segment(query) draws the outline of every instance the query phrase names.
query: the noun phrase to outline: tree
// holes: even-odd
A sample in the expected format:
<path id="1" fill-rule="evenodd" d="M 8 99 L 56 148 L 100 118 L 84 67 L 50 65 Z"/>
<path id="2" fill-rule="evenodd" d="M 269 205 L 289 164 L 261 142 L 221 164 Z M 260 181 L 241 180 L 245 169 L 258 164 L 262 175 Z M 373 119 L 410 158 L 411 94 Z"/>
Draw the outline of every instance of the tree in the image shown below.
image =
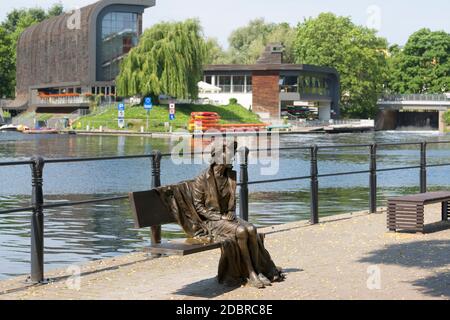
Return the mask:
<path id="1" fill-rule="evenodd" d="M 285 47 L 284 59 L 286 63 L 290 63 L 294 61 L 293 49 L 293 45 L 295 38 L 295 29 L 291 27 L 288 23 L 274 24 L 276 23 L 266 23 L 264 19 L 260 18 L 255 20 L 250 21 L 248 25 L 244 27 L 236 29 L 229 38 L 230 48 L 229 55 L 232 57 L 230 62 L 241 64 L 251 64 L 255 63 L 269 43 L 282 43 Z"/>
<path id="2" fill-rule="evenodd" d="M 206 51 L 205 64 L 228 64 L 231 60 L 229 55 L 223 49 L 219 44 L 216 38 L 208 38 L 206 41 Z"/>
<path id="3" fill-rule="evenodd" d="M 349 18 L 336 16 L 331 13 L 323 13 L 314 19 L 308 19 L 298 25 L 295 43 L 295 55 L 297 63 L 334 67 L 341 75 L 341 103 L 343 115 L 351 117 L 374 117 L 377 111 L 376 106 L 377 99 L 383 90 L 383 85 L 387 76 L 387 41 L 383 38 L 377 37 L 375 30 L 353 24 Z"/>
<path id="4" fill-rule="evenodd" d="M 120 73 L 117 79 L 118 94 L 122 96 L 145 95 L 150 95 L 157 97 L 162 94 L 168 95 L 182 99 L 192 99 L 198 97 L 198 83 L 203 75 L 203 66 L 206 54 L 206 46 L 199 20 L 189 19 L 184 22 L 166 23 L 160 23 L 145 31 L 140 40 L 138 46 L 132 49 L 121 65 Z"/>
<path id="5" fill-rule="evenodd" d="M 7 14 L 6 20 L 0 25 L 0 82 L 1 86 L 0 91 L 0 96 L 13 97 L 15 92 L 15 81 L 16 59 L 16 48 L 18 40 L 22 32 L 27 28 L 48 18 L 59 15 L 63 13 L 63 6 L 60 4 L 55 4 L 47 12 L 41 8 L 21 9 L 19 10 L 15 9 Z"/>
<path id="6" fill-rule="evenodd" d="M 437 31 L 433 32 L 428 29 L 421 29 L 410 36 L 403 50 L 398 49 L 391 52 L 390 64 L 391 76 L 389 84 L 389 88 L 392 92 L 404 94 L 413 93 L 443 93 L 448 91 L 450 87 L 450 34 L 443 31 Z"/>
<path id="7" fill-rule="evenodd" d="M 50 17 L 54 17 L 62 15 L 64 13 L 64 9 L 62 4 L 60 3 L 56 3 L 58 4 L 55 4 L 51 7 L 48 10 L 47 16 Z"/>
<path id="8" fill-rule="evenodd" d="M 10 71 L 14 68 L 11 51 L 11 40 L 7 32 L 4 27 L 0 26 L 0 99 L 4 97 L 12 97 L 14 94 L 14 87 L 10 84 L 14 82 L 13 75 L 15 74 Z"/>

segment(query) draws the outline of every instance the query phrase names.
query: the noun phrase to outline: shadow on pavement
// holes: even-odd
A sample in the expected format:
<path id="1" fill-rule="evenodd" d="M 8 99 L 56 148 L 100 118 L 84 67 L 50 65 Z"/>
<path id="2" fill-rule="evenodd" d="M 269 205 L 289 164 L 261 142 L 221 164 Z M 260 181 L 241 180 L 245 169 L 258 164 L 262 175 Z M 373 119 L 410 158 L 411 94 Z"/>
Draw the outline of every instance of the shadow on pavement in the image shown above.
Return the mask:
<path id="1" fill-rule="evenodd" d="M 194 297 L 201 298 L 206 299 L 204 298 L 210 299 L 215 298 L 224 294 L 235 290 L 241 286 L 229 287 L 218 283 L 217 278 L 216 277 L 208 279 L 199 281 L 185 286 L 179 290 L 174 293 L 178 295 Z M 284 274 L 288 274 L 298 272 L 302 272 L 302 269 L 294 268 L 287 268 L 282 270 Z"/>
<path id="2" fill-rule="evenodd" d="M 418 241 L 389 245 L 382 249 L 370 252 L 367 256 L 358 262 L 376 264 L 396 265 L 408 268 L 435 269 L 447 269 L 441 272 L 439 271 L 432 276 L 425 278 L 416 280 L 410 283 L 419 289 L 423 294 L 435 297 L 443 297 L 450 298 L 450 273 L 448 269 L 450 266 L 450 240 L 438 240 Z"/>

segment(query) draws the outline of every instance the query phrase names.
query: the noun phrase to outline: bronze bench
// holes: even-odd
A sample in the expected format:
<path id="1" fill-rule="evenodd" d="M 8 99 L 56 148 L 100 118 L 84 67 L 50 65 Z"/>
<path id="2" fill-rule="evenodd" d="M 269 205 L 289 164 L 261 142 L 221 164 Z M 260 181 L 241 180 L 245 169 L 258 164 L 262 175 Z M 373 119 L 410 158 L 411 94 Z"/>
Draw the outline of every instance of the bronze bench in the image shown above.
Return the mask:
<path id="1" fill-rule="evenodd" d="M 156 255 L 175 255 L 184 256 L 201 252 L 217 249 L 221 247 L 221 243 L 213 242 L 208 242 L 204 240 L 192 239 L 173 240 L 165 243 L 161 243 L 161 236 L 160 231 L 162 225 L 171 224 L 177 224 L 176 220 L 170 213 L 160 198 L 155 190 L 131 193 L 130 192 L 129 197 L 136 228 L 143 228 L 152 227 L 152 242 L 150 247 L 144 251 Z"/>
<path id="2" fill-rule="evenodd" d="M 405 196 L 388 199 L 388 206 L 387 223 L 389 231 L 395 232 L 398 230 L 403 230 L 414 231 L 420 233 L 424 233 L 424 206 L 437 203 L 442 203 L 442 221 L 448 221 L 448 217 L 450 197 L 450 192 L 431 192 L 421 194 Z"/>

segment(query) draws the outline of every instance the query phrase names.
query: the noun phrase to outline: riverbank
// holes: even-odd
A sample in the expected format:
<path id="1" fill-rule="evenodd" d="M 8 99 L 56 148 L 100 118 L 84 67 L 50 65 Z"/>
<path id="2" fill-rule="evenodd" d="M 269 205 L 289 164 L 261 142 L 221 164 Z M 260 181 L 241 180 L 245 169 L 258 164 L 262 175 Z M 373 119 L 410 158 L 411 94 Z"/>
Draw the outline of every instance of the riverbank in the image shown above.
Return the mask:
<path id="1" fill-rule="evenodd" d="M 258 116 L 254 113 L 237 104 L 233 104 L 221 106 L 185 104 L 177 106 L 174 120 L 170 120 L 169 113 L 169 105 L 154 106 L 148 113 L 142 106 L 126 106 L 124 117 L 126 130 L 138 132 L 143 128 L 148 132 L 163 133 L 169 131 L 170 126 L 172 130 L 183 129 L 187 129 L 191 117 L 191 113 L 196 112 L 216 112 L 221 116 L 220 124 L 240 124 L 247 123 L 260 124 L 261 122 Z M 113 105 L 99 112 L 95 111 L 91 114 L 81 117 L 74 122 L 72 127 L 77 130 L 96 129 L 102 128 L 113 131 L 120 130 L 117 122 L 118 114 L 117 105 Z"/>
<path id="2" fill-rule="evenodd" d="M 210 136 L 215 134 L 201 134 L 197 133 L 177 132 L 170 133 L 170 132 L 162 133 L 164 132 L 140 132 L 121 130 L 114 130 L 102 131 L 88 130 L 90 131 L 82 130 L 62 130 L 58 132 L 61 134 L 88 135 L 97 136 L 132 136 L 141 137 L 164 138 L 170 138 L 182 136 L 191 136 L 195 138 L 204 137 Z M 312 128 L 305 128 L 304 130 L 282 131 L 268 131 L 246 132 L 227 132 L 228 135 L 242 136 L 255 135 L 269 135 L 273 133 L 284 135 L 307 134 L 325 134 L 329 132 L 319 130 Z"/>
<path id="3" fill-rule="evenodd" d="M 81 265 L 80 287 L 69 275 L 70 270 L 60 269 L 46 274 L 55 281 L 46 286 L 31 286 L 24 284 L 25 277 L 19 277 L 0 282 L 0 299 L 145 299 L 185 300 L 198 299 L 231 299 L 236 300 L 259 299 L 385 299 L 393 300 L 412 299 L 450 299 L 450 261 L 448 257 L 450 231 L 448 222 L 439 222 L 427 227 L 428 234 L 390 233 L 386 232 L 386 215 L 382 209 L 379 214 L 370 215 L 364 212 L 324 218 L 319 225 L 311 226 L 304 222 L 298 222 L 262 229 L 267 235 L 266 245 L 277 264 L 283 267 L 287 276 L 287 280 L 260 291 L 251 287 L 227 288 L 217 284 L 215 277 L 220 254 L 219 250 L 182 257 L 170 257 L 151 259 L 143 253 L 136 253 L 116 258 L 97 261 Z M 440 206 L 429 206 L 426 211 L 426 224 L 438 221 L 440 216 Z"/>

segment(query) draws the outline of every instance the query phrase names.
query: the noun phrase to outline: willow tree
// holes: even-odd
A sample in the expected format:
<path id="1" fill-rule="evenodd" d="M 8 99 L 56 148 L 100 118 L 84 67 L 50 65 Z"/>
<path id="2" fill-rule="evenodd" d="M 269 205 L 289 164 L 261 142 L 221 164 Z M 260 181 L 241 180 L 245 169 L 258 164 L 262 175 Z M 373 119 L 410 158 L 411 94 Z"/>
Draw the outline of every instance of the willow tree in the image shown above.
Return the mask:
<path id="1" fill-rule="evenodd" d="M 142 36 L 138 45 L 133 48 L 121 64 L 120 72 L 116 80 L 119 95 L 125 97 L 137 95 L 141 96 L 148 95 L 155 97 L 163 94 L 182 99 L 192 99 L 198 97 L 198 82 L 202 78 L 206 47 L 199 20 L 190 19 L 183 22 L 167 23 L 160 23 L 145 31 Z"/>

